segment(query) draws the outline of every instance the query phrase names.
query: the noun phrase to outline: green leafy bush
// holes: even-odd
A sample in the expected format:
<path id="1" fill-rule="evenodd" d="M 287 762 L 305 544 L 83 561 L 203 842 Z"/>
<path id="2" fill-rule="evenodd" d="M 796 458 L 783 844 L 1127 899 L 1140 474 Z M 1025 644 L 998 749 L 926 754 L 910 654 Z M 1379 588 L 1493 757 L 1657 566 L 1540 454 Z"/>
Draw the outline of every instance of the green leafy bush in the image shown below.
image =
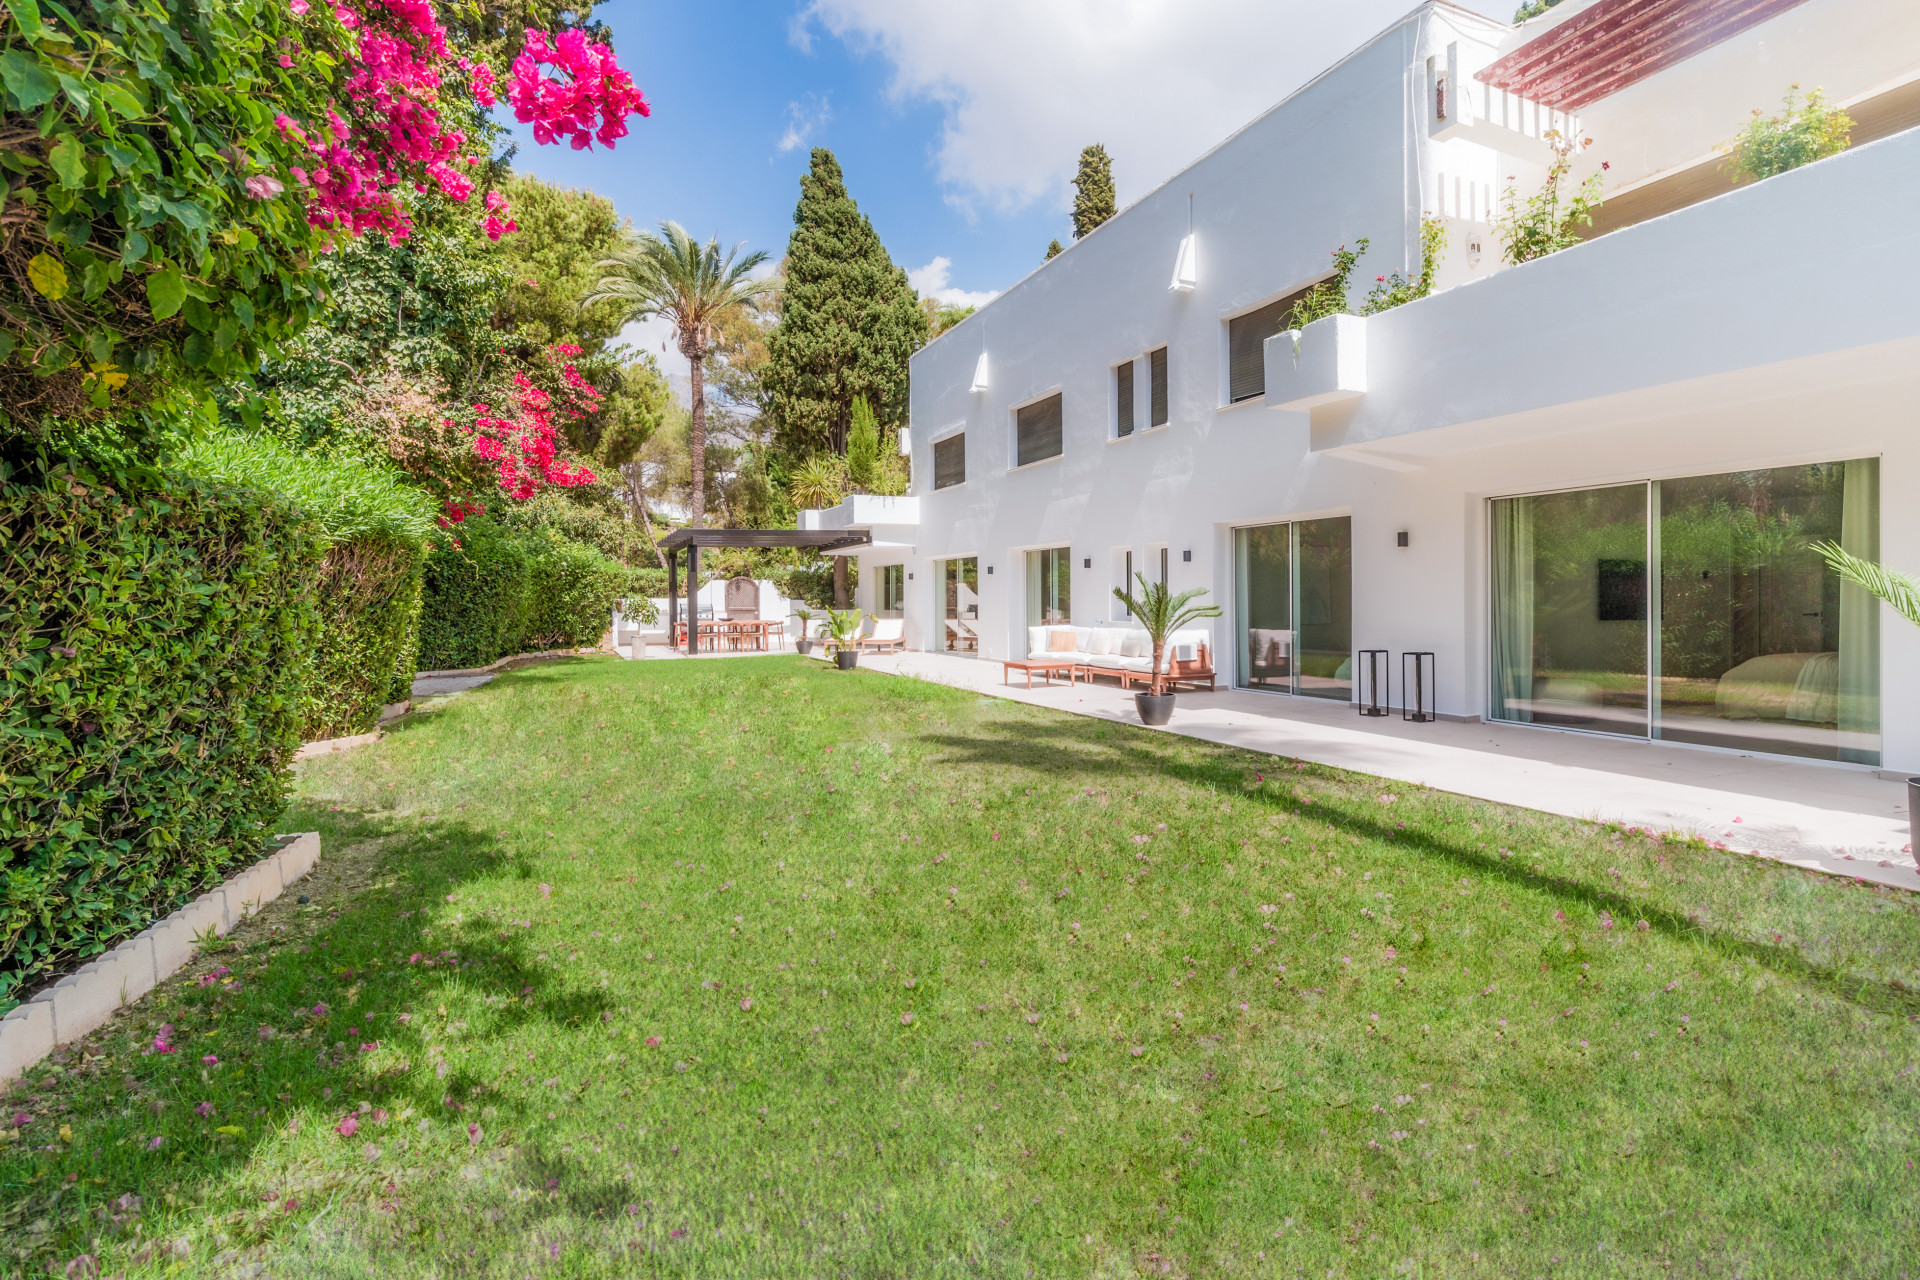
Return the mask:
<path id="1" fill-rule="evenodd" d="M 1767 118 L 1754 108 L 1750 122 L 1727 148 L 1731 156 L 1724 170 L 1736 184 L 1761 180 L 1841 152 L 1849 146 L 1853 121 L 1843 110 L 1826 105 L 1823 90 L 1817 88 L 1798 101 L 1799 84 L 1792 85 L 1785 96 L 1782 112 Z"/>
<path id="2" fill-rule="evenodd" d="M 1419 273 L 1410 278 L 1398 271 L 1380 275 L 1361 308 L 1360 315 L 1372 315 L 1429 296 L 1433 287 L 1438 263 L 1446 245 L 1447 231 L 1443 220 L 1429 213 L 1423 213 L 1420 228 L 1422 259 Z"/>
<path id="3" fill-rule="evenodd" d="M 418 664 L 420 670 L 458 669 L 485 665 L 514 650 L 524 626 L 530 563 L 520 537 L 494 520 L 483 517 L 470 519 L 436 538 L 428 560 L 420 614 Z"/>
<path id="4" fill-rule="evenodd" d="M 1593 144 L 1591 138 L 1575 140 L 1550 129 L 1543 136 L 1555 155 L 1540 191 L 1523 199 L 1511 185 L 1505 190 L 1503 211 L 1492 218 L 1493 229 L 1503 243 L 1503 259 L 1510 265 L 1520 265 L 1580 243 L 1577 227 L 1591 225 L 1593 212 L 1601 205 L 1602 174 L 1595 172 L 1569 194 L 1566 185 L 1575 156 Z"/>
<path id="5" fill-rule="evenodd" d="M 502 523 L 511 528 L 529 532 L 550 528 L 571 540 L 592 547 L 608 558 L 630 565 L 652 565 L 659 573 L 651 546 L 631 521 L 603 507 L 585 505 L 549 488 L 524 503 L 503 505 L 497 514 Z"/>
<path id="6" fill-rule="evenodd" d="M 1311 287 L 1289 311 L 1282 323 L 1282 330 L 1298 330 L 1318 319 L 1349 312 L 1348 289 L 1351 274 L 1359 258 L 1366 252 L 1370 242 L 1368 238 L 1360 238 L 1352 250 L 1343 245 L 1331 253 L 1335 269 L 1333 275 Z"/>
<path id="7" fill-rule="evenodd" d="M 529 650 L 584 646 L 598 643 L 610 625 L 613 605 L 628 594 L 632 580 L 631 570 L 586 545 L 572 541 L 549 529 L 526 537 L 530 566 L 528 603 L 518 649 Z"/>
<path id="8" fill-rule="evenodd" d="M 432 500 L 393 469 L 350 458 L 294 452 L 273 438 L 216 429 L 197 440 L 181 454 L 180 467 L 196 475 L 278 493 L 312 516 L 330 544 L 319 575 L 317 599 L 321 617 L 303 718 L 303 737 L 309 741 L 366 732 L 376 726 L 384 703 L 404 699 L 411 684 L 427 546 L 437 528 Z"/>
<path id="9" fill-rule="evenodd" d="M 285 767 L 300 742 L 301 701 L 317 625 L 314 584 L 325 545 L 303 513 L 274 497 L 136 465 L 41 461 L 31 469 L 0 463 L 0 1005 L 12 1002 L 35 979 L 106 950 L 218 881 L 229 868 L 256 859 L 285 798 Z"/>

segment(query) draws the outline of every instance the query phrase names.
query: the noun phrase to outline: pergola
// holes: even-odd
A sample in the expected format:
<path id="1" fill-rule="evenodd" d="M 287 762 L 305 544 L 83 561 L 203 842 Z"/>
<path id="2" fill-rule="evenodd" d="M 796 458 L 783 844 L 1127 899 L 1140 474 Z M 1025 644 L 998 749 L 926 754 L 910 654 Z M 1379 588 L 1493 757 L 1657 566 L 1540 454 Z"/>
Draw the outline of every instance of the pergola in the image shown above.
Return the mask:
<path id="1" fill-rule="evenodd" d="M 669 591 L 669 642 L 677 631 L 679 606 L 678 576 L 679 554 L 684 547 L 688 561 L 687 600 L 688 615 L 687 654 L 697 654 L 699 625 L 697 598 L 701 547 L 739 548 L 807 548 L 828 553 L 871 544 L 871 532 L 864 530 L 731 529 L 682 528 L 671 533 L 658 544 L 668 555 Z"/>

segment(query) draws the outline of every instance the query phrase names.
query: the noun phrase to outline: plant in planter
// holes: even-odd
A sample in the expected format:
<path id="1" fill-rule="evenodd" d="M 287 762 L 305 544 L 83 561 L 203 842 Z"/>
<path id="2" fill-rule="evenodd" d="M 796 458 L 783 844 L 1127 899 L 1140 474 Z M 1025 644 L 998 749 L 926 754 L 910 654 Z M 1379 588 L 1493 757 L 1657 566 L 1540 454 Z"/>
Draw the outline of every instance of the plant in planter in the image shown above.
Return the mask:
<path id="1" fill-rule="evenodd" d="M 859 632 L 865 616 L 863 609 L 827 610 L 829 647 L 833 649 L 837 666 L 844 671 L 852 669 L 857 665 Z"/>
<path id="2" fill-rule="evenodd" d="M 1920 581 L 1877 563 L 1854 555 L 1833 542 L 1813 542 L 1810 548 L 1823 557 L 1834 573 L 1845 583 L 1852 584 L 1882 601 L 1915 625 L 1920 627 Z M 1920 866 L 1920 776 L 1907 779 L 1910 839 L 1909 852 Z"/>
<path id="3" fill-rule="evenodd" d="M 814 643 L 814 623 L 821 616 L 810 609 L 798 608 L 793 611 L 793 615 L 800 624 L 800 629 L 796 637 L 796 651 L 803 656 L 809 655 Z"/>
<path id="4" fill-rule="evenodd" d="M 1602 174 L 1592 173 L 1580 186 L 1569 192 L 1566 185 L 1576 157 L 1592 144 L 1592 138 L 1575 140 L 1550 129 L 1543 136 L 1554 157 L 1540 191 L 1523 199 L 1511 185 L 1504 192 L 1504 212 L 1493 217 L 1493 228 L 1503 244 L 1503 257 L 1508 264 L 1517 266 L 1580 243 L 1578 227 L 1592 225 L 1594 211 L 1601 205 Z"/>
<path id="5" fill-rule="evenodd" d="M 1143 573 L 1135 573 L 1141 589 L 1138 597 L 1118 587 L 1114 588 L 1114 595 L 1147 633 L 1151 646 L 1150 692 L 1136 695 L 1136 706 L 1144 724 L 1155 726 L 1167 724 L 1173 708 L 1174 695 L 1165 689 L 1166 677 L 1163 661 L 1167 640 L 1172 634 L 1193 621 L 1221 616 L 1222 610 L 1216 605 L 1190 605 L 1191 601 L 1207 593 L 1204 588 L 1194 588 L 1173 596 L 1164 582 L 1150 582 Z"/>

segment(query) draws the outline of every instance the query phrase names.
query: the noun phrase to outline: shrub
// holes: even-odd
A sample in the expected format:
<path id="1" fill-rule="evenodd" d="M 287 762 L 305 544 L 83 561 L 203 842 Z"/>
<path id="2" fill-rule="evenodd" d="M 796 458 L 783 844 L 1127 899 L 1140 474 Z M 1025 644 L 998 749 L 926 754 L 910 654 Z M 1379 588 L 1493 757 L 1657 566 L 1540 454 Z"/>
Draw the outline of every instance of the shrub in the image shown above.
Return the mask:
<path id="1" fill-rule="evenodd" d="M 592 547 L 606 557 L 628 565 L 650 565 L 664 577 L 664 570 L 658 570 L 652 547 L 631 521 L 603 507 L 584 505 L 554 491 L 544 491 L 523 504 L 500 504 L 504 509 L 496 513 L 507 527 L 528 532 L 550 528 L 574 541 Z"/>
<path id="2" fill-rule="evenodd" d="M 609 627 L 613 605 L 628 593 L 632 581 L 631 570 L 588 546 L 566 538 L 548 528 L 526 538 L 531 570 L 528 585 L 529 599 L 518 649 L 535 650 L 596 644 Z"/>
<path id="3" fill-rule="evenodd" d="M 1752 111 L 1752 119 L 1726 149 L 1731 154 L 1724 171 L 1737 184 L 1764 179 L 1843 151 L 1849 146 L 1853 121 L 1843 110 L 1826 106 L 1823 90 L 1816 88 L 1797 104 L 1798 83 L 1786 93 L 1781 113 L 1765 118 L 1757 108 Z"/>
<path id="4" fill-rule="evenodd" d="M 1366 237 L 1356 241 L 1357 248 L 1349 250 L 1344 244 L 1333 252 L 1334 272 L 1332 276 L 1312 286 L 1289 311 L 1282 323 L 1282 330 L 1298 330 L 1318 319 L 1349 312 L 1348 286 L 1352 271 L 1359 258 L 1366 252 L 1370 242 Z"/>
<path id="5" fill-rule="evenodd" d="M 1493 227 L 1503 244 L 1503 257 L 1509 265 L 1520 265 L 1579 243 L 1578 226 L 1591 226 L 1593 212 L 1601 203 L 1602 175 L 1596 172 L 1569 195 L 1565 189 L 1574 156 L 1592 144 L 1591 138 L 1575 141 L 1549 129 L 1543 137 L 1555 154 L 1541 189 L 1523 201 L 1511 185 L 1505 190 L 1503 211 L 1492 219 Z"/>
<path id="6" fill-rule="evenodd" d="M 365 732 L 376 726 L 383 704 L 405 698 L 411 684 L 427 543 L 436 529 L 433 501 L 394 470 L 355 459 L 297 453 L 272 438 L 217 430 L 195 441 L 181 454 L 180 467 L 196 475 L 278 493 L 312 516 L 330 545 L 319 574 L 318 597 L 321 619 L 303 717 L 303 737 L 309 741 Z"/>
<path id="7" fill-rule="evenodd" d="M 473 518 L 460 525 L 455 533 L 438 535 L 428 559 L 420 616 L 417 666 L 424 671 L 482 666 L 513 650 L 523 629 L 530 563 L 520 538 L 491 518 Z"/>
<path id="8" fill-rule="evenodd" d="M 1446 243 L 1446 225 L 1442 219 L 1423 212 L 1420 229 L 1420 240 L 1422 253 L 1421 270 L 1411 279 L 1397 271 L 1377 276 L 1376 283 L 1361 308 L 1361 315 L 1376 314 L 1431 295 L 1438 263 Z"/>
<path id="9" fill-rule="evenodd" d="M 220 880 L 230 867 L 256 859 L 285 801 L 285 767 L 300 742 L 301 699 L 317 624 L 313 584 L 325 545 L 302 512 L 271 496 L 127 463 L 40 461 L 29 470 L 0 463 L 0 779 L 0 1006 L 13 1002 L 34 979 L 104 951 Z"/>

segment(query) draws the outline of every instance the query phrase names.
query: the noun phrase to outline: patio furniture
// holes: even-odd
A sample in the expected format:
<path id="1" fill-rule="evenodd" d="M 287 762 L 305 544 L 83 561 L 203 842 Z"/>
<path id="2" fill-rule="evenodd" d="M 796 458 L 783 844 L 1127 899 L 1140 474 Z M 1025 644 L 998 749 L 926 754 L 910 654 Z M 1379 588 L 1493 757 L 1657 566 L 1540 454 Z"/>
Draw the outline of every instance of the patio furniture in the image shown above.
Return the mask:
<path id="1" fill-rule="evenodd" d="M 1115 677 L 1124 689 L 1151 682 L 1151 645 L 1143 628 L 1109 625 L 1082 627 L 1061 624 L 1028 628 L 1029 660 L 1069 659 L 1075 663 L 1078 675 L 1090 680 L 1095 676 Z M 1211 659 L 1210 634 L 1201 628 L 1173 632 L 1163 650 L 1162 671 L 1168 689 L 1184 684 L 1197 689 L 1203 682 L 1208 690 L 1214 690 L 1216 675 Z"/>
<path id="2" fill-rule="evenodd" d="M 948 651 L 978 653 L 978 636 L 967 619 L 955 618 L 947 618 L 946 623 L 948 634 Z"/>
<path id="3" fill-rule="evenodd" d="M 687 643 L 689 655 L 699 651 L 701 637 L 707 633 L 704 623 L 690 634 L 682 627 L 679 588 L 680 555 L 684 550 L 687 562 L 687 605 L 695 607 L 700 579 L 699 556 L 702 546 L 734 549 L 796 547 L 829 554 L 872 544 L 871 532 L 860 530 L 732 529 L 685 528 L 676 530 L 660 541 L 660 549 L 667 553 L 669 629 L 682 642 Z M 763 644 L 767 637 L 780 635 L 784 624 L 766 621 L 760 634 Z"/>
<path id="4" fill-rule="evenodd" d="M 768 650 L 774 642 L 784 640 L 784 621 L 770 619 L 718 620 L 701 619 L 698 629 L 698 639 L 709 652 L 725 649 L 733 651 Z M 677 648 L 685 645 L 687 637 L 686 624 L 683 619 L 673 625 L 673 646 Z"/>
<path id="5" fill-rule="evenodd" d="M 759 620 L 759 587 L 753 578 L 742 576 L 736 576 L 727 582 L 725 590 L 725 605 L 728 618 L 734 620 Z"/>
<path id="6" fill-rule="evenodd" d="M 874 631 L 859 640 L 860 649 L 880 652 L 894 652 L 904 648 L 904 618 L 874 618 Z"/>
<path id="7" fill-rule="evenodd" d="M 1008 659 L 1003 661 L 1003 684 L 1009 684 L 1012 670 L 1022 670 L 1026 675 L 1026 687 L 1031 690 L 1033 674 L 1041 672 L 1050 686 L 1056 674 L 1064 673 L 1070 684 L 1074 682 L 1079 668 L 1070 656 L 1044 656 L 1027 659 Z"/>

